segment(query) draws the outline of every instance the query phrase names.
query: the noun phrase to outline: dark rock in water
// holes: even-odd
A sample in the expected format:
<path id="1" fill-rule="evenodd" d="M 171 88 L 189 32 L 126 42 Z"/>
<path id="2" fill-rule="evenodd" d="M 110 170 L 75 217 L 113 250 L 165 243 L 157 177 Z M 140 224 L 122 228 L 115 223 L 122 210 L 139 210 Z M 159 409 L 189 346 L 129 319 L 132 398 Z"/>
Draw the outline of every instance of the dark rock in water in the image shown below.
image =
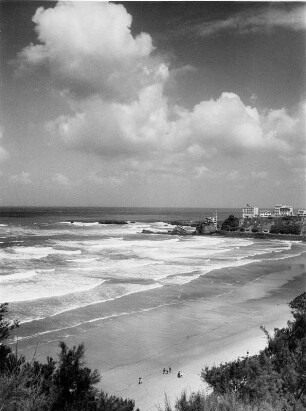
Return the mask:
<path id="1" fill-rule="evenodd" d="M 173 230 L 168 231 L 169 234 L 176 235 L 189 235 L 191 234 L 180 226 L 175 227 Z"/>
<path id="2" fill-rule="evenodd" d="M 120 225 L 129 224 L 125 221 L 121 220 L 102 220 L 98 221 L 99 223 L 100 224 L 113 224 Z"/>
<path id="3" fill-rule="evenodd" d="M 181 226 L 177 226 L 172 230 L 168 230 L 167 232 L 163 231 L 153 231 L 145 229 L 142 230 L 142 233 L 146 234 L 150 234 L 175 235 L 191 235 L 195 234 L 194 232 L 192 233 L 187 231 L 183 228 Z"/>
<path id="4" fill-rule="evenodd" d="M 203 235 L 207 235 L 215 233 L 217 230 L 217 229 L 213 223 L 209 222 L 203 222 L 199 224 L 198 224 L 196 228 L 196 234 Z"/>

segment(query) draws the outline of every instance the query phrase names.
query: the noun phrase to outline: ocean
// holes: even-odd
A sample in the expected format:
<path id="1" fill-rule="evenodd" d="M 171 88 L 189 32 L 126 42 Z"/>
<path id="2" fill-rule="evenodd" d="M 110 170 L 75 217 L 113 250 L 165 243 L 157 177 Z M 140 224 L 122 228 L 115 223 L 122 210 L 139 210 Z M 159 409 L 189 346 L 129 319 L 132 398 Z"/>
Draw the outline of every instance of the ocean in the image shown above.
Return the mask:
<path id="1" fill-rule="evenodd" d="M 205 298 L 205 293 L 189 295 L 183 292 L 187 285 L 217 269 L 244 266 L 253 262 L 283 259 L 302 254 L 306 249 L 303 243 L 284 240 L 268 240 L 195 236 L 181 237 L 167 234 L 168 230 L 174 228 L 167 223 L 173 220 L 199 220 L 212 215 L 213 209 L 111 208 L 1 208 L 0 213 L 0 302 L 9 302 L 9 318 L 18 318 L 22 324 L 18 336 L 19 340 L 30 340 L 39 336 L 47 341 L 48 335 L 55 331 L 65 335 L 72 330 L 92 323 L 126 315 L 132 312 L 140 312 L 175 303 L 185 298 Z M 230 214 L 240 215 L 241 209 L 218 209 L 218 217 L 221 222 Z M 124 220 L 129 224 L 100 224 L 99 220 Z M 166 234 L 141 234 L 143 229 L 162 232 Z M 219 295 L 220 285 L 216 285 L 213 291 L 211 286 L 207 292 Z"/>

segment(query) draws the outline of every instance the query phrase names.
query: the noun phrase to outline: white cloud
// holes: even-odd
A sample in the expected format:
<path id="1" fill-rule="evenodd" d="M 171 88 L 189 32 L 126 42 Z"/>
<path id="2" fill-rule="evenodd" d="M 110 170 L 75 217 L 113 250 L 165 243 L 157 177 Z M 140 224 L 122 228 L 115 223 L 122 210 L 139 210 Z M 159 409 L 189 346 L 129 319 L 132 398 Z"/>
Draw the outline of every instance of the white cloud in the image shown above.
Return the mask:
<path id="1" fill-rule="evenodd" d="M 133 37 L 130 30 L 132 19 L 123 6 L 105 2 L 84 3 L 80 2 L 60 2 L 54 7 L 45 10 L 42 6 L 38 8 L 32 20 L 36 25 L 36 30 L 40 44 L 30 45 L 23 49 L 19 55 L 19 72 L 42 65 L 47 65 L 53 79 L 62 89 L 66 89 L 78 96 L 85 96 L 96 93 L 102 95 L 104 99 L 112 100 L 113 98 L 125 100 L 135 97 L 135 92 L 145 84 L 149 84 L 155 76 L 158 65 L 158 61 L 150 56 L 154 49 L 151 38 L 146 32 Z"/>
<path id="2" fill-rule="evenodd" d="M 55 173 L 52 177 L 52 181 L 57 184 L 64 186 L 67 186 L 71 184 L 70 179 L 66 176 L 63 174 L 59 173 Z"/>
<path id="3" fill-rule="evenodd" d="M 163 94 L 163 88 L 160 84 L 144 88 L 140 91 L 138 99 L 128 104 L 106 102 L 96 97 L 79 103 L 79 112 L 72 116 L 61 116 L 57 119 L 48 123 L 48 130 L 67 147 L 95 153 L 108 157 L 124 157 L 143 156 L 150 157 L 158 153 L 163 154 L 185 151 L 192 156 L 213 157 L 218 153 L 222 153 L 233 156 L 264 149 L 280 152 L 293 151 L 296 143 L 295 134 L 298 120 L 288 115 L 285 110 L 275 110 L 260 114 L 257 109 L 245 105 L 235 93 L 224 93 L 216 100 L 202 101 L 191 110 L 187 110 L 180 107 L 172 108 Z M 292 140 L 288 141 L 290 135 Z M 170 120 L 170 111 L 172 116 Z"/>
<path id="4" fill-rule="evenodd" d="M 90 173 L 89 178 L 89 180 L 95 183 L 108 186 L 118 186 L 124 183 L 124 176 L 115 173 L 114 175 L 108 175 L 104 172 L 99 171 L 99 172 Z"/>
<path id="5" fill-rule="evenodd" d="M 4 161 L 8 159 L 9 155 L 6 149 L 2 146 L 0 146 L 0 162 Z M 2 139 L 3 135 L 3 129 L 0 125 L 0 140 Z"/>
<path id="6" fill-rule="evenodd" d="M 29 172 L 22 171 L 20 174 L 13 175 L 10 177 L 10 181 L 13 183 L 18 184 L 28 185 L 32 184 L 31 176 Z"/>
<path id="7" fill-rule="evenodd" d="M 70 105 L 71 113 L 60 116 L 46 125 L 55 142 L 59 142 L 67 148 L 80 150 L 102 156 L 106 160 L 112 159 L 119 171 L 110 174 L 106 170 L 92 177 L 98 181 L 105 177 L 116 183 L 136 172 L 154 173 L 164 175 L 207 177 L 212 167 L 228 158 L 266 154 L 294 158 L 305 146 L 303 139 L 301 112 L 291 115 L 284 109 L 261 112 L 257 108 L 245 105 L 238 95 L 230 92 L 223 92 L 219 98 L 202 101 L 189 110 L 171 104 L 165 94 L 165 85 L 169 78 L 169 67 L 154 50 L 151 37 L 144 32 L 134 38 L 130 29 L 132 19 L 123 6 L 111 3 L 92 3 L 88 4 L 60 2 L 54 8 L 45 10 L 41 6 L 33 17 L 40 44 L 27 46 L 19 55 L 19 70 L 43 66 L 48 68 L 55 85 Z M 284 20 L 282 12 L 276 16 L 270 11 L 264 21 L 274 26 Z M 245 27 L 251 27 L 251 22 L 259 21 L 256 16 L 247 16 Z M 56 180 L 64 182 L 64 178 L 57 175 Z M 193 69 L 187 65 L 184 71 Z M 225 23 L 229 28 L 232 23 Z"/>
<path id="8" fill-rule="evenodd" d="M 238 14 L 231 16 L 224 20 L 218 20 L 206 22 L 196 25 L 191 29 L 199 35 L 204 36 L 208 36 L 225 31 L 234 31 L 243 34 L 251 32 L 268 31 L 277 28 L 284 28 L 295 31 L 304 30 L 306 29 L 306 6 L 301 4 L 292 6 L 290 10 L 288 10 L 288 4 L 286 8 L 273 5 L 269 7 L 263 7 L 242 12 Z"/>
<path id="9" fill-rule="evenodd" d="M 1 146 L 0 147 L 0 162 L 5 161 L 9 156 L 7 150 L 5 149 Z"/>

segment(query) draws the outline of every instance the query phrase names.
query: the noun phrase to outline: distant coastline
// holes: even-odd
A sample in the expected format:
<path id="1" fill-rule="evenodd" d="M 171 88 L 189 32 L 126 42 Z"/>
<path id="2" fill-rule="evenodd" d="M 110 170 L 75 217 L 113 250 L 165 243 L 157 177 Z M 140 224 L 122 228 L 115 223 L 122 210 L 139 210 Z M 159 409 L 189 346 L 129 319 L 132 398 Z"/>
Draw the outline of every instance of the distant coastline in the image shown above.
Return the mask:
<path id="1" fill-rule="evenodd" d="M 301 241 L 306 242 L 306 236 L 304 235 L 288 234 L 281 234 L 259 233 L 240 232 L 222 231 L 217 231 L 216 233 L 212 234 L 213 236 L 234 237 L 248 238 L 269 239 L 289 240 L 292 241 Z"/>

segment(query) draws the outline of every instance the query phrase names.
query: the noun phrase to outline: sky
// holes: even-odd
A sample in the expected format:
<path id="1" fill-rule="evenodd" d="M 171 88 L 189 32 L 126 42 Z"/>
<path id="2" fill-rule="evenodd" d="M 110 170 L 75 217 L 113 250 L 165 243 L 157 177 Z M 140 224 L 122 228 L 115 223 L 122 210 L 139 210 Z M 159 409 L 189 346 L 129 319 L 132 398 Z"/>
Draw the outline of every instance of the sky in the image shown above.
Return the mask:
<path id="1" fill-rule="evenodd" d="M 296 208 L 306 208 L 305 55 L 306 4 L 301 2 L 167 2 L 12 1 L 0 1 L 1 46 L 0 129 L 0 206 L 121 206 L 162 207 L 243 207 L 247 202 L 262 208 L 273 207 L 277 203 L 291 205 Z"/>

